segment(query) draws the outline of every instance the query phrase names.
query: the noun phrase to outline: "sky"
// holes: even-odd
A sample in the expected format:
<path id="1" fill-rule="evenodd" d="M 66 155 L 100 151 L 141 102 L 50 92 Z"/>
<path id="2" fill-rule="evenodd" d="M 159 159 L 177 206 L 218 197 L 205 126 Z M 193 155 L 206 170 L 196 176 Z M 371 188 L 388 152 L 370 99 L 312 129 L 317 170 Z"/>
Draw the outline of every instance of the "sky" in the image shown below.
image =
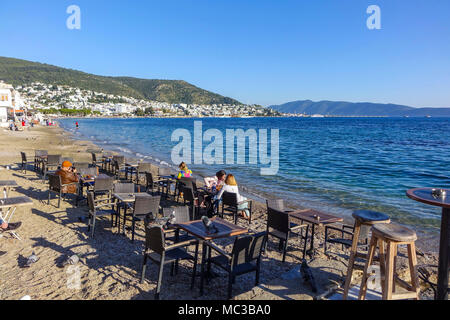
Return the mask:
<path id="1" fill-rule="evenodd" d="M 2 0 L 0 11 L 0 31 L 2 35 L 0 55 L 55 65 L 100 75 L 115 76 L 129 76 L 152 79 L 171 79 L 184 80 L 204 89 L 234 98 L 244 103 L 256 103 L 264 106 L 298 100 L 324 100 L 362 102 L 395 103 L 419 107 L 450 107 L 450 1 L 446 0 L 257 0 L 132 0 L 128 1 L 80 0 L 39 0 Z M 81 13 L 81 29 L 69 30 L 65 24 L 70 15 L 66 11 L 70 5 L 78 5 Z M 378 5 L 381 13 L 381 29 L 369 30 L 366 23 L 369 16 L 366 9 L 371 5 Z"/>

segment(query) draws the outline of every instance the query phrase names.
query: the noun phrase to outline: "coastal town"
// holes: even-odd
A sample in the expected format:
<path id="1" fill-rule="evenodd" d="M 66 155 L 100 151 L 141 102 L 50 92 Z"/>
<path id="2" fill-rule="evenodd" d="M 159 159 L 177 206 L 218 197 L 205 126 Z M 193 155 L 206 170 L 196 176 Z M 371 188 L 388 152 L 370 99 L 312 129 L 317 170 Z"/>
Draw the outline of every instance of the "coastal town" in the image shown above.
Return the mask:
<path id="1" fill-rule="evenodd" d="M 228 105 L 222 104 L 202 105 L 179 103 L 170 103 L 137 99 L 132 97 L 120 96 L 65 86 L 46 84 L 37 82 L 26 85 L 13 87 L 13 86 L 0 81 L 0 122 L 5 123 L 10 119 L 32 114 L 39 118 L 63 116 L 114 117 L 135 117 L 139 116 L 158 117 L 253 117 L 276 116 L 282 115 L 274 110 L 257 105 Z"/>

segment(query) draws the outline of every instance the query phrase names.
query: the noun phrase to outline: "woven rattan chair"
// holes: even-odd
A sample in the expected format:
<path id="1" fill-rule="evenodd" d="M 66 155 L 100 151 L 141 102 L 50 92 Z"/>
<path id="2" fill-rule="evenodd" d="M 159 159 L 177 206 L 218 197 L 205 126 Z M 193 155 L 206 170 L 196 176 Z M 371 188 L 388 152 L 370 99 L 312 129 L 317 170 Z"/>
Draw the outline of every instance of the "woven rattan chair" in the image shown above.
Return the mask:
<path id="1" fill-rule="evenodd" d="M 180 260 L 191 260 L 193 263 L 193 270 L 191 284 L 191 291 L 194 285 L 196 273 L 198 253 L 198 242 L 185 241 L 167 246 L 165 240 L 165 235 L 162 227 L 149 225 L 145 230 L 146 232 L 145 246 L 143 263 L 141 275 L 141 283 L 144 283 L 147 261 L 149 259 L 159 266 L 158 278 L 154 296 L 155 300 L 159 299 L 164 266 L 168 264 L 172 264 L 171 275 L 175 274 L 174 273 L 176 262 Z M 193 244 L 195 244 L 195 252 L 194 256 L 188 253 L 184 248 Z"/>
<path id="2" fill-rule="evenodd" d="M 261 261 L 261 254 L 265 244 L 267 234 L 265 232 L 261 232 L 252 236 L 247 236 L 235 239 L 231 255 L 215 245 L 211 242 L 206 242 L 209 247 L 219 254 L 212 258 L 210 249 L 209 254 L 207 261 L 208 272 L 209 272 L 212 264 L 217 266 L 228 273 L 228 283 L 227 298 L 232 299 L 232 287 L 236 277 L 245 274 L 252 272 L 256 272 L 255 279 L 255 287 L 259 284 L 260 269 Z"/>

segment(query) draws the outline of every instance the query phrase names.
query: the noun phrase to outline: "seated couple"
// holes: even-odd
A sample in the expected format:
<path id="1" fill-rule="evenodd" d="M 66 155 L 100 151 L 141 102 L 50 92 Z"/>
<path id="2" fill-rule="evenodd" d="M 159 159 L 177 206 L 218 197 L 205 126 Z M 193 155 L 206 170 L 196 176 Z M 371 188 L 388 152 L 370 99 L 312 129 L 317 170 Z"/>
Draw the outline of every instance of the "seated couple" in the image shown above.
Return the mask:
<path id="1" fill-rule="evenodd" d="M 218 192 L 213 199 L 216 209 L 221 201 L 222 196 L 224 192 L 228 192 L 237 194 L 237 199 L 238 203 L 242 202 L 247 200 L 247 198 L 240 195 L 238 186 L 234 175 L 230 174 L 226 175 L 226 171 L 222 170 L 217 172 L 215 177 L 208 177 L 204 179 L 205 183 L 208 188 L 215 186 Z M 240 205 L 239 204 L 238 209 L 243 217 L 248 219 L 250 215 L 248 208 L 248 203 L 244 203 Z"/>

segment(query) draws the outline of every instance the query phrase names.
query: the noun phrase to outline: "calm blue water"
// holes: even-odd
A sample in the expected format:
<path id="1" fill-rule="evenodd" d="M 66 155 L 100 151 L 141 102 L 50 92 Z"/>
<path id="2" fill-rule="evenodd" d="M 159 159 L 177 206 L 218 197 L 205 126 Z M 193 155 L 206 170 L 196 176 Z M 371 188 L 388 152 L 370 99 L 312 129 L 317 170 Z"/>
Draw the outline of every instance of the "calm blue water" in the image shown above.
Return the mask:
<path id="1" fill-rule="evenodd" d="M 203 123 L 203 130 L 214 128 L 220 129 L 225 136 L 225 129 L 280 129 L 280 170 L 276 176 L 260 176 L 259 167 L 254 165 L 228 166 L 190 165 L 194 173 L 213 175 L 220 167 L 236 175 L 239 184 L 244 186 L 249 194 L 264 198 L 283 198 L 293 205 L 317 208 L 334 213 L 349 215 L 353 209 L 360 208 L 377 210 L 388 213 L 395 221 L 431 231 L 438 229 L 440 221 L 440 209 L 421 204 L 406 197 L 405 190 L 415 187 L 450 187 L 450 119 L 426 118 L 280 118 L 212 119 L 200 119 Z M 171 150 L 177 143 L 171 141 L 171 133 L 179 127 L 193 132 L 194 119 L 78 119 L 81 128 L 75 132 L 75 119 L 65 119 L 60 121 L 62 127 L 74 133 L 78 139 L 88 139 L 107 149 L 117 150 L 136 158 L 172 164 L 170 158 Z"/>

